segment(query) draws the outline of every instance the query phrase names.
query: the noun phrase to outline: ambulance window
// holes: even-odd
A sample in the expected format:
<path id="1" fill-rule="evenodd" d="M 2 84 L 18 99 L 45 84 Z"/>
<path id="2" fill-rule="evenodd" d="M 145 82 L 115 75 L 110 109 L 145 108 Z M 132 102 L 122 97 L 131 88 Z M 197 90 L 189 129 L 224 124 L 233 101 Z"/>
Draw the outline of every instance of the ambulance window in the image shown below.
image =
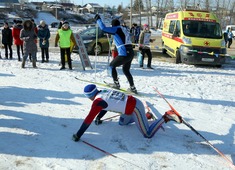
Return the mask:
<path id="1" fill-rule="evenodd" d="M 180 21 L 177 21 L 176 24 L 175 29 L 175 33 L 174 33 L 176 36 L 180 37 L 181 29 L 180 25 Z"/>
<path id="2" fill-rule="evenodd" d="M 172 21 L 170 21 L 169 32 L 170 33 L 174 34 L 173 33 L 175 28 L 175 25 L 176 21 L 174 20 Z"/>

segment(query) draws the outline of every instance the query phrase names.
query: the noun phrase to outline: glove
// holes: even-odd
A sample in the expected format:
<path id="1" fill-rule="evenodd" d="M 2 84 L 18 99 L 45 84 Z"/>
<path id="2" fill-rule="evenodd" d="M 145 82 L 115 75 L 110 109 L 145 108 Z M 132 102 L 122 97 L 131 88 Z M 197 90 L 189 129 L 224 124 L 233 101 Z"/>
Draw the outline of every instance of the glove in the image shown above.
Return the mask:
<path id="1" fill-rule="evenodd" d="M 95 124 L 98 125 L 102 124 L 103 121 L 98 118 L 95 119 Z"/>
<path id="2" fill-rule="evenodd" d="M 80 140 L 80 138 L 76 135 L 78 134 L 73 134 L 72 139 L 72 140 L 76 142 Z"/>
<path id="3" fill-rule="evenodd" d="M 97 22 L 98 19 L 101 19 L 99 14 L 96 14 L 94 18 Z"/>

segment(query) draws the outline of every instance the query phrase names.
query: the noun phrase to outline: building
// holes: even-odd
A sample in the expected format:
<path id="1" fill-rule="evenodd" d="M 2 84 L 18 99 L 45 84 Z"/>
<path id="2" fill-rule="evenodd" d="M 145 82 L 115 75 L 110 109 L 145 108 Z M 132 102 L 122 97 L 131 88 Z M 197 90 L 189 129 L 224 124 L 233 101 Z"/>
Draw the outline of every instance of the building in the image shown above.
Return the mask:
<path id="1" fill-rule="evenodd" d="M 87 9 L 89 13 L 103 13 L 103 9 L 104 11 L 103 6 L 102 8 L 99 4 L 95 3 L 87 3 L 89 4 L 85 4 L 83 7 Z"/>

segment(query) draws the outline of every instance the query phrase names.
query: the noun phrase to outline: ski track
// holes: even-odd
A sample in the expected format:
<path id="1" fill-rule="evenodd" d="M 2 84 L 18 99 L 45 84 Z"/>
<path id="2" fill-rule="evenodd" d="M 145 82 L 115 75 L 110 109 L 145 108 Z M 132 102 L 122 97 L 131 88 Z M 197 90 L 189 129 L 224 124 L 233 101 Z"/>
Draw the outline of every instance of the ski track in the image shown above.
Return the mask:
<path id="1" fill-rule="evenodd" d="M 90 56 L 91 63 L 96 70 L 88 68 L 84 72 L 76 54 L 72 54 L 73 64 L 74 69 L 71 71 L 67 70 L 59 71 L 59 53 L 50 53 L 50 63 L 40 63 L 40 52 L 38 56 L 37 69 L 32 69 L 32 63 L 27 62 L 25 70 L 20 68 L 21 63 L 17 61 L 15 54 L 12 61 L 0 59 L 1 97 L 0 102 L 0 169 L 20 170 L 31 169 L 65 170 L 70 169 L 104 170 L 111 169 L 133 170 L 142 168 L 148 170 L 162 169 L 167 170 L 177 169 L 210 170 L 225 170 L 229 169 L 225 161 L 198 136 L 185 126 L 171 122 L 164 125 L 165 132 L 161 128 L 152 139 L 146 139 L 140 134 L 135 125 L 123 126 L 118 126 L 118 118 L 114 118 L 98 126 L 92 124 L 83 136 L 82 139 L 118 157 L 116 159 L 80 142 L 76 143 L 71 140 L 71 136 L 79 128 L 89 109 L 91 102 L 82 95 L 83 88 L 87 83 L 76 80 L 74 77 L 100 82 L 113 80 L 107 73 L 107 57 L 103 56 L 96 57 Z M 234 138 L 235 127 L 234 123 L 235 91 L 235 70 L 233 66 L 227 65 L 221 68 L 207 67 L 197 67 L 189 65 L 168 63 L 153 60 L 154 71 L 139 68 L 135 58 L 131 69 L 137 89 L 145 95 L 139 98 L 149 102 L 153 111 L 159 118 L 166 111 L 170 109 L 164 100 L 151 88 L 156 87 L 185 119 L 207 139 L 224 153 L 227 157 L 235 162 Z M 128 88 L 128 83 L 120 68 L 118 68 L 119 80 L 122 88 Z M 116 114 L 110 113 L 108 117 Z"/>

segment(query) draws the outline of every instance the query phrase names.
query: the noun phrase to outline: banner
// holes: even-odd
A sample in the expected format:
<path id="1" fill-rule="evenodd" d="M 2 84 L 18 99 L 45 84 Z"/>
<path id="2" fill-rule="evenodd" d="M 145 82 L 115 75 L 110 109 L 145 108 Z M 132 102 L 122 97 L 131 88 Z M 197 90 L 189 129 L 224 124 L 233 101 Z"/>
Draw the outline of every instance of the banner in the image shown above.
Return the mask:
<path id="1" fill-rule="evenodd" d="M 76 41 L 77 47 L 78 45 L 78 50 L 80 58 L 83 68 L 84 71 L 85 69 L 85 67 L 90 67 L 92 70 L 92 68 L 89 57 L 88 56 L 85 46 L 83 42 L 82 38 L 79 33 L 74 33 L 74 37 Z"/>

